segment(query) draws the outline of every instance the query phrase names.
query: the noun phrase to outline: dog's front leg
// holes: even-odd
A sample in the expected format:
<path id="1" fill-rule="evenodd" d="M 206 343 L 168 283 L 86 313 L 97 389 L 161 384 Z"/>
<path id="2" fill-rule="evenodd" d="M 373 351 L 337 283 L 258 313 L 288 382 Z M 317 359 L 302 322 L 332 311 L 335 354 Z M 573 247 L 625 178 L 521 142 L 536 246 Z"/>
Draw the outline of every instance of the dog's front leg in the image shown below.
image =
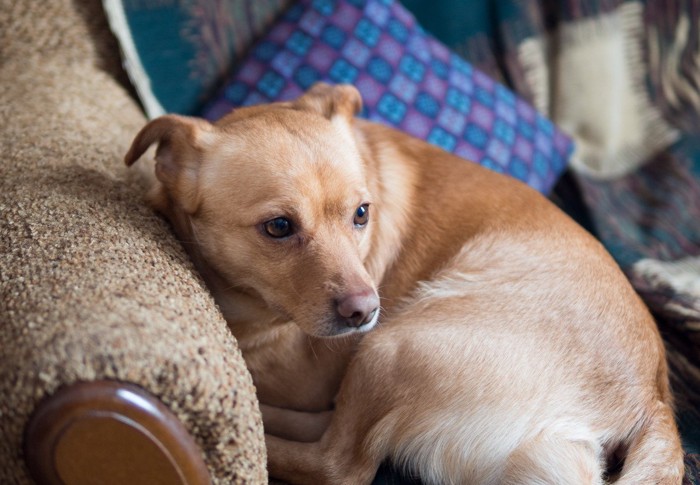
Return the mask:
<path id="1" fill-rule="evenodd" d="M 260 409 L 262 413 L 265 433 L 288 440 L 298 442 L 314 442 L 319 440 L 329 425 L 333 411 L 313 412 L 303 412 L 262 404 L 260 404 Z"/>
<path id="2" fill-rule="evenodd" d="M 359 444 L 353 441 L 353 445 L 350 449 L 346 446 L 350 444 L 347 438 L 351 438 L 352 432 L 346 432 L 339 440 L 328 444 L 328 433 L 319 441 L 311 443 L 304 443 L 291 441 L 265 434 L 268 459 L 268 470 L 270 477 L 285 481 L 293 485 L 369 485 L 377 472 L 379 462 L 365 455 Z"/>
<path id="3" fill-rule="evenodd" d="M 266 434 L 265 436 L 266 442 L 268 465 L 268 472 L 271 478 L 275 478 L 294 485 L 310 485 L 332 483 L 328 480 L 324 479 L 322 471 L 321 455 L 318 442 L 310 443 L 304 443 L 292 441 Z"/>

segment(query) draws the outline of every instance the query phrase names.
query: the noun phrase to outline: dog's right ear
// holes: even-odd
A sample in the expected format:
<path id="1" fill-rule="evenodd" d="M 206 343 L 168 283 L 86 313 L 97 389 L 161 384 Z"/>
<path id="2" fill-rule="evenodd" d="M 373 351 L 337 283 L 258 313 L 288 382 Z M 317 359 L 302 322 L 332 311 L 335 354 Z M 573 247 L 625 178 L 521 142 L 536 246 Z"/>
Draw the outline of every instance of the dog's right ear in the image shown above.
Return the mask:
<path id="1" fill-rule="evenodd" d="M 332 85 L 322 82 L 318 82 L 311 87 L 308 91 L 293 103 L 298 108 L 316 112 L 329 119 L 339 116 L 349 120 L 361 111 L 362 107 L 362 99 L 360 93 L 354 86 L 347 84 Z"/>
<path id="2" fill-rule="evenodd" d="M 156 176 L 174 200 L 179 203 L 186 212 L 191 214 L 195 212 L 199 204 L 197 189 L 197 181 L 204 148 L 213 132 L 213 125 L 203 119 L 172 115 L 165 115 L 151 121 L 138 133 L 124 159 L 126 165 L 130 166 L 138 160 L 151 145 L 158 143 L 156 154 Z"/>

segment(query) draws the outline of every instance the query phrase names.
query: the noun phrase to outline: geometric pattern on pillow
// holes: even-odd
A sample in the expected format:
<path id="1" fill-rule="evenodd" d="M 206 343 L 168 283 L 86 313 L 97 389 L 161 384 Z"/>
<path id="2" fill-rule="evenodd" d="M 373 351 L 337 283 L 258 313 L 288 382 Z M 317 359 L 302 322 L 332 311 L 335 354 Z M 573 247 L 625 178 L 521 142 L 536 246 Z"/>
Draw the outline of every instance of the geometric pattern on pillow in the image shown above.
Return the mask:
<path id="1" fill-rule="evenodd" d="M 206 107 L 202 115 L 209 119 L 217 119 L 236 107 L 295 98 L 317 81 L 354 84 L 362 94 L 364 106 L 362 115 L 369 119 L 393 126 L 455 154 L 499 172 L 510 174 L 544 193 L 548 193 L 565 167 L 572 148 L 571 141 L 532 106 L 452 52 L 420 27 L 405 8 L 394 0 L 302 0 L 288 10 L 238 65 L 224 88 Z"/>

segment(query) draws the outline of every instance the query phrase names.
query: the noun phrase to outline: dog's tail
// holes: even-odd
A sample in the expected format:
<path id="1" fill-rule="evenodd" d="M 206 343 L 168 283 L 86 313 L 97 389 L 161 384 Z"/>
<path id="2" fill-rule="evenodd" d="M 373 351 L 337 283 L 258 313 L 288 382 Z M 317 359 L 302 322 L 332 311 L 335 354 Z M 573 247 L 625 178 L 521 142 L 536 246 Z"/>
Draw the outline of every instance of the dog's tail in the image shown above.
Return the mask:
<path id="1" fill-rule="evenodd" d="M 684 473 L 683 452 L 675 423 L 673 410 L 667 402 L 659 400 L 646 416 L 638 430 L 631 438 L 622 471 L 615 485 L 681 485 Z"/>

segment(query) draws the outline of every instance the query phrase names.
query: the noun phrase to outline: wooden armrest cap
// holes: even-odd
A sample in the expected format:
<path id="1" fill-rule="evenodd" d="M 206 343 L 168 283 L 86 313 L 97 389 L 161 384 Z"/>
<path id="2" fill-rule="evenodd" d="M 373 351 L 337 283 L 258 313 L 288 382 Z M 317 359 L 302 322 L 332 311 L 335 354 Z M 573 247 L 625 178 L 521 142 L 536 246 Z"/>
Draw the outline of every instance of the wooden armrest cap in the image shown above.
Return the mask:
<path id="1" fill-rule="evenodd" d="M 40 403 L 30 420 L 25 431 L 24 448 L 25 458 L 32 477 L 40 484 L 56 484 L 77 485 L 97 483 L 107 485 L 128 483 L 132 485 L 144 484 L 203 485 L 211 482 L 199 448 L 175 415 L 157 399 L 137 386 L 114 381 L 78 382 L 63 388 Z"/>

